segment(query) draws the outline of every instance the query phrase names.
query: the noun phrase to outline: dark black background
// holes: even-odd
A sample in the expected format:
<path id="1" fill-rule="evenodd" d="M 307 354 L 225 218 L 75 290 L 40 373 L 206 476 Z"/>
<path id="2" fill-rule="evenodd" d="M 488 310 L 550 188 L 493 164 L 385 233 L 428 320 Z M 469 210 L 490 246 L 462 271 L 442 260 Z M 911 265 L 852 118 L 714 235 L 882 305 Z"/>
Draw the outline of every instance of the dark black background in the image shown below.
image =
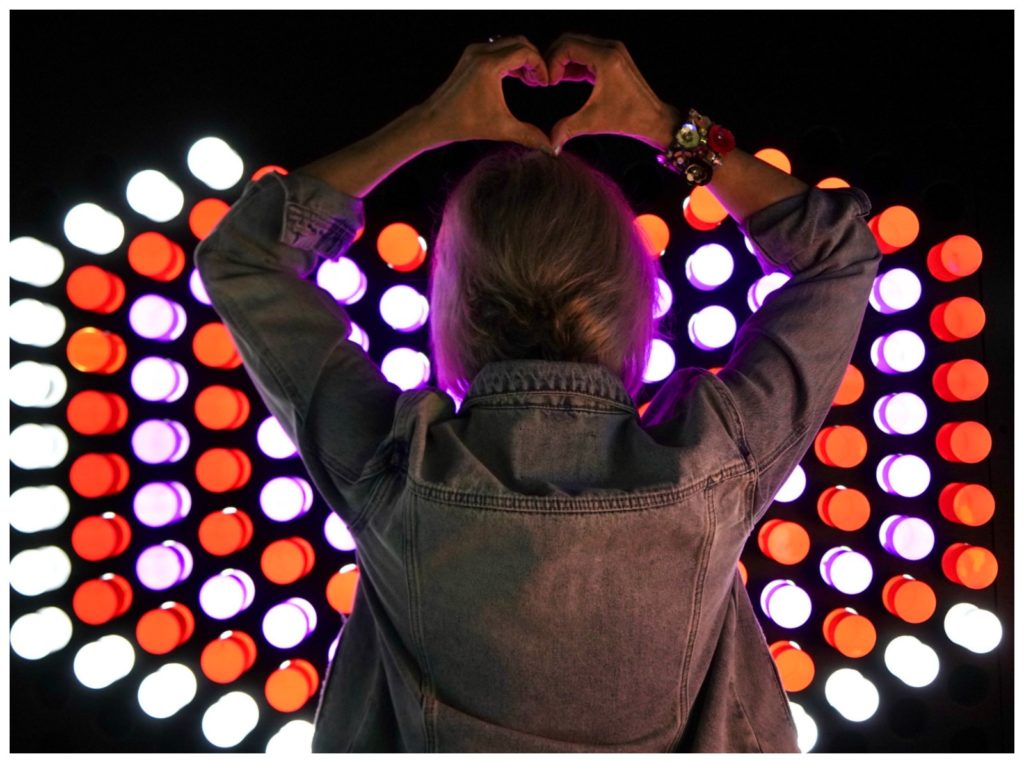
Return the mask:
<path id="1" fill-rule="evenodd" d="M 835 173 L 866 190 L 878 211 L 892 203 L 909 204 L 934 231 L 967 232 L 983 242 L 987 259 L 970 286 L 989 314 L 986 329 L 974 348 L 993 379 L 982 412 L 998 445 L 978 476 L 997 494 L 997 518 L 976 540 L 995 549 L 1003 568 L 996 585 L 974 600 L 998 611 L 1005 627 L 1003 646 L 992 654 L 974 658 L 958 648 L 940 687 L 883 698 L 886 715 L 875 722 L 822 729 L 817 751 L 1008 751 L 1012 749 L 1012 330 L 1012 89 L 1013 13 L 1006 11 L 721 11 L 528 11 L 515 12 L 448 11 L 244 12 L 19 11 L 11 13 L 11 235 L 57 240 L 66 209 L 85 199 L 121 207 L 124 184 L 139 168 L 156 167 L 175 179 L 188 177 L 184 156 L 192 141 L 209 133 L 224 137 L 248 162 L 296 167 L 364 136 L 430 95 L 447 77 L 465 46 L 494 34 L 525 34 L 542 50 L 564 30 L 623 40 L 656 94 L 682 109 L 692 105 L 732 128 L 742 149 L 777 146 L 794 158 L 794 173 L 811 182 Z M 195 717 L 158 722 L 141 717 L 132 693 L 86 691 L 72 677 L 70 649 L 36 664 L 11 656 L 11 747 L 13 751 L 205 750 Z M 429 228 L 446 185 L 482 148 L 464 144 L 421 156 L 379 187 L 366 218 L 397 209 Z M 590 136 L 568 144 L 620 179 L 634 204 L 653 208 L 683 194 L 675 179 L 653 164 L 651 149 L 623 138 Z M 532 91 L 507 81 L 505 87 L 512 111 L 546 129 L 585 101 L 590 86 L 568 83 L 554 92 Z M 12 592 L 12 611 L 25 609 Z"/>

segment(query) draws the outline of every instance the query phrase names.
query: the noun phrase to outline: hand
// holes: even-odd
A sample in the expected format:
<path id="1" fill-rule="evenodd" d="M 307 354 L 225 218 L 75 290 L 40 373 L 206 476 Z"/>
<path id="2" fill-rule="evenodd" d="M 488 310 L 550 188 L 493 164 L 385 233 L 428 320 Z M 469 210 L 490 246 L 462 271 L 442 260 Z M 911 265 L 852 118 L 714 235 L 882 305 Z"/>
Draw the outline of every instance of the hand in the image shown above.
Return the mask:
<path id="1" fill-rule="evenodd" d="M 579 135 L 594 134 L 616 134 L 636 138 L 662 150 L 666 148 L 680 115 L 676 109 L 661 101 L 642 77 L 623 43 L 574 33 L 567 33 L 559 37 L 551 46 L 546 57 L 550 87 L 562 81 L 586 81 L 595 85 L 590 97 L 579 111 L 559 121 L 552 130 L 551 141 L 557 154 L 565 142 Z"/>
<path id="2" fill-rule="evenodd" d="M 524 37 L 520 35 L 485 43 L 470 44 L 465 50 L 449 78 L 420 108 L 428 130 L 438 146 L 451 142 L 477 139 L 515 142 L 529 147 L 552 151 L 549 137 L 536 126 L 520 121 L 513 116 L 505 102 L 502 87 L 503 77 L 512 76 L 529 86 L 547 85 L 547 66 L 539 51 Z"/>

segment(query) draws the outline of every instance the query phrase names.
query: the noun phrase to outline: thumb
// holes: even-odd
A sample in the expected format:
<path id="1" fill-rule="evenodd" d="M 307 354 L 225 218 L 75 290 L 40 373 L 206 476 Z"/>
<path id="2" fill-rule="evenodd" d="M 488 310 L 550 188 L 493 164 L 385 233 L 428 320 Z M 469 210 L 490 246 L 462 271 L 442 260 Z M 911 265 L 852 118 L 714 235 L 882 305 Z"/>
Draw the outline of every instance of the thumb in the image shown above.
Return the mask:
<path id="1" fill-rule="evenodd" d="M 520 126 L 513 139 L 516 143 L 535 149 L 543 150 L 549 153 L 554 153 L 552 143 L 547 134 L 535 126 L 520 122 Z"/>
<path id="2" fill-rule="evenodd" d="M 584 132 L 579 124 L 578 113 L 563 118 L 556 123 L 552 129 L 550 141 L 556 155 L 560 152 L 565 143 Z"/>

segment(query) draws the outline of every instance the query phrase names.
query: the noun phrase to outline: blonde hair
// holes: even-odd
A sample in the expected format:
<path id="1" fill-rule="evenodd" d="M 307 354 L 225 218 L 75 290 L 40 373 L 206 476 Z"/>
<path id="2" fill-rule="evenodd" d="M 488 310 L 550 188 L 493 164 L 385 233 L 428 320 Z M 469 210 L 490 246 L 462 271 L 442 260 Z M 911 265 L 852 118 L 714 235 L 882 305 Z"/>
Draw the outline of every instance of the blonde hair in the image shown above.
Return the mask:
<path id="1" fill-rule="evenodd" d="M 478 371 L 489 362 L 529 358 L 602 364 L 618 375 L 634 400 L 641 387 L 653 337 L 665 337 L 653 315 L 658 296 L 659 261 L 649 255 L 634 224 L 635 214 L 616 182 L 581 159 L 564 152 L 558 157 L 512 144 L 485 156 L 459 181 L 448 197 L 434 242 L 430 279 L 430 339 L 439 386 L 464 397 Z"/>

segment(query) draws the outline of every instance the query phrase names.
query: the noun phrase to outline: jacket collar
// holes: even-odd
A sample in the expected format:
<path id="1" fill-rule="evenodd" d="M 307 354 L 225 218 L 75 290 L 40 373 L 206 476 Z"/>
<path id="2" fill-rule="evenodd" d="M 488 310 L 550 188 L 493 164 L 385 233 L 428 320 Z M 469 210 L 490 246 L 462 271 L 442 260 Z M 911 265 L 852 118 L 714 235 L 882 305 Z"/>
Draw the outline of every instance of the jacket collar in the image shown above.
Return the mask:
<path id="1" fill-rule="evenodd" d="M 478 372 L 462 404 L 462 408 L 484 397 L 517 393 L 572 392 L 600 398 L 616 404 L 628 412 L 635 413 L 636 408 L 621 379 L 605 366 L 599 364 L 531 359 L 499 361 L 488 363 Z"/>

